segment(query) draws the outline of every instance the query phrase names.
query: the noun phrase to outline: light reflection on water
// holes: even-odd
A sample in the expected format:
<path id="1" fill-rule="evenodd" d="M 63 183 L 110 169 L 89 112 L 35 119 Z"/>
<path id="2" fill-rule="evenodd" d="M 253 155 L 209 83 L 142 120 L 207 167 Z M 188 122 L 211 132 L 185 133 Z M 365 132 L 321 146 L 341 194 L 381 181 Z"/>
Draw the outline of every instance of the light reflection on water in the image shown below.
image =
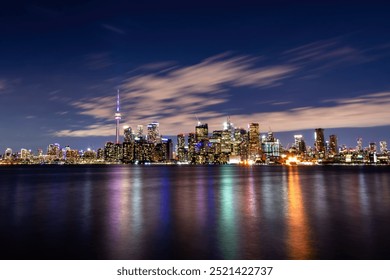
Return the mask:
<path id="1" fill-rule="evenodd" d="M 278 167 L 256 166 L 249 167 L 231 166 L 97 166 L 61 167 L 51 166 L 37 167 L 1 167 L 0 208 L 0 246 L 4 248 L 0 254 L 2 259 L 234 259 L 390 259 L 390 252 L 390 204 L 389 167 Z"/>

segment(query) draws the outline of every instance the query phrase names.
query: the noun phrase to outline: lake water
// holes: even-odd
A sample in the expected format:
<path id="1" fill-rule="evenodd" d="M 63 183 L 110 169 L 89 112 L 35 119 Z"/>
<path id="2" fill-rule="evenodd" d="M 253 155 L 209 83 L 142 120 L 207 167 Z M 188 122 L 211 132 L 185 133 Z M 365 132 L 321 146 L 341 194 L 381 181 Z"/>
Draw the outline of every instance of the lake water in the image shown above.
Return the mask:
<path id="1" fill-rule="evenodd" d="M 318 166 L 302 167 L 266 166 L 148 166 L 105 165 L 101 166 L 6 166 L 0 168 L 0 259 L 390 259 L 390 166 Z"/>

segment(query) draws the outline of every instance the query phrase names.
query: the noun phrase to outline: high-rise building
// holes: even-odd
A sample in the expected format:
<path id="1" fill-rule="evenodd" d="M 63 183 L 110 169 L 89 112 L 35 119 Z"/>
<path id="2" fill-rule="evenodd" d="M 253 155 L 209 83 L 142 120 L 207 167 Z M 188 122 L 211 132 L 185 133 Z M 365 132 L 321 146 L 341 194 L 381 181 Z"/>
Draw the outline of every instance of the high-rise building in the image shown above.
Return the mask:
<path id="1" fill-rule="evenodd" d="M 61 158 L 62 156 L 62 152 L 60 148 L 60 144 L 56 143 L 52 144 L 49 144 L 48 148 L 47 149 L 47 155 L 49 156 L 50 160 L 57 160 Z"/>
<path id="2" fill-rule="evenodd" d="M 195 129 L 195 141 L 198 142 L 199 142 L 208 138 L 208 125 L 207 123 L 203 124 L 199 122 Z"/>
<path id="3" fill-rule="evenodd" d="M 161 142 L 161 140 L 159 132 L 159 123 L 157 122 L 152 122 L 147 125 L 147 141 L 150 143 L 156 144 Z"/>
<path id="4" fill-rule="evenodd" d="M 297 151 L 297 152 L 301 154 L 306 152 L 306 145 L 302 135 L 294 135 L 294 146 Z"/>
<path id="5" fill-rule="evenodd" d="M 139 138 L 143 138 L 143 125 L 137 125 L 137 130 L 136 137 Z"/>
<path id="6" fill-rule="evenodd" d="M 363 151 L 363 140 L 361 137 L 357 139 L 357 144 L 356 149 L 358 153 L 359 151 L 359 153 Z"/>
<path id="7" fill-rule="evenodd" d="M 115 150 L 115 146 L 113 142 L 106 142 L 104 149 L 104 161 L 109 162 L 114 162 L 116 161 Z"/>
<path id="8" fill-rule="evenodd" d="M 124 142 L 133 142 L 135 138 L 135 135 L 134 135 L 131 127 L 127 126 L 125 126 L 124 129 Z"/>
<path id="9" fill-rule="evenodd" d="M 251 123 L 248 125 L 249 147 L 249 159 L 252 160 L 256 160 L 256 158 L 258 158 L 260 154 L 260 135 L 259 124 L 257 123 Z"/>
<path id="10" fill-rule="evenodd" d="M 5 151 L 4 156 L 5 159 L 11 159 L 12 155 L 12 149 L 11 148 L 7 148 Z"/>
<path id="11" fill-rule="evenodd" d="M 385 141 L 380 141 L 380 151 L 382 155 L 387 155 L 388 151 L 387 146 L 387 142 Z"/>
<path id="12" fill-rule="evenodd" d="M 123 142 L 123 162 L 126 163 L 130 163 L 134 161 L 135 160 L 134 155 L 135 142 L 133 141 Z"/>
<path id="13" fill-rule="evenodd" d="M 116 111 L 115 115 L 116 125 L 116 142 L 114 143 L 118 144 L 120 143 L 119 138 L 119 125 L 121 118 L 120 107 L 119 90 L 117 92 L 117 96 Z"/>
<path id="14" fill-rule="evenodd" d="M 183 162 L 186 161 L 185 150 L 185 136 L 184 134 L 181 134 L 177 135 L 177 152 L 178 160 L 179 162 Z"/>
<path id="15" fill-rule="evenodd" d="M 269 159 L 271 158 L 275 158 L 280 156 L 280 150 L 281 148 L 280 141 L 274 137 L 273 132 L 269 131 L 271 132 L 268 132 L 267 136 L 262 137 L 262 144 L 261 142 L 262 152 L 264 156 Z"/>
<path id="16" fill-rule="evenodd" d="M 315 149 L 315 154 L 320 157 L 324 157 L 325 155 L 325 142 L 324 133 L 324 129 L 320 128 L 316 128 L 318 129 L 315 129 L 314 137 L 315 141 L 314 145 Z"/>
<path id="17" fill-rule="evenodd" d="M 370 144 L 369 142 L 369 152 L 376 152 L 377 151 L 377 147 L 375 142 L 371 142 Z"/>
<path id="18" fill-rule="evenodd" d="M 188 161 L 192 163 L 195 163 L 195 159 L 196 155 L 195 150 L 196 143 L 195 138 L 196 138 L 194 133 L 189 133 L 188 138 Z"/>
<path id="19" fill-rule="evenodd" d="M 338 153 L 338 147 L 337 136 L 335 135 L 330 135 L 329 138 L 330 136 L 329 145 L 329 150 L 330 154 L 335 155 L 339 154 Z"/>

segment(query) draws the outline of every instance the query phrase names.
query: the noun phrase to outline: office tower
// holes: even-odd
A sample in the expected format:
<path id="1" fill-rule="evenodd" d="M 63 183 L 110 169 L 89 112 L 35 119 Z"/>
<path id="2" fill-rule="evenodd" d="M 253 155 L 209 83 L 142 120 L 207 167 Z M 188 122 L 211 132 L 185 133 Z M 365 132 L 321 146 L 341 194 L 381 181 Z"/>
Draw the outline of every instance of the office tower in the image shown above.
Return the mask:
<path id="1" fill-rule="evenodd" d="M 241 144 L 244 140 L 245 137 L 247 137 L 247 131 L 244 129 L 240 128 L 236 128 L 235 130 L 234 128 L 233 138 L 233 142 L 232 155 L 240 155 L 241 151 L 240 150 Z"/>
<path id="2" fill-rule="evenodd" d="M 180 162 L 184 162 L 186 160 L 185 155 L 185 136 L 184 134 L 181 134 L 177 135 L 177 149 L 178 161 Z"/>
<path id="3" fill-rule="evenodd" d="M 228 128 L 223 130 L 222 132 L 221 139 L 221 151 L 224 153 L 230 154 L 232 151 L 232 130 L 231 126 L 228 126 Z"/>
<path id="4" fill-rule="evenodd" d="M 302 153 L 306 152 L 306 147 L 304 139 L 303 141 L 303 136 L 301 135 L 294 135 L 294 146 L 296 149 L 298 153 Z"/>
<path id="5" fill-rule="evenodd" d="M 281 146 L 279 140 L 274 138 L 273 132 L 269 131 L 267 135 L 262 138 L 261 148 L 264 156 L 269 159 L 273 159 L 280 156 L 280 150 Z"/>
<path id="6" fill-rule="evenodd" d="M 173 157 L 173 143 L 171 139 L 167 139 L 163 138 L 162 140 L 161 138 L 161 142 L 163 154 L 163 160 L 164 162 L 168 162 L 172 161 Z"/>
<path id="7" fill-rule="evenodd" d="M 60 148 L 60 144 L 56 143 L 52 144 L 49 144 L 48 148 L 47 149 L 47 155 L 51 157 L 49 158 L 52 160 L 57 160 L 62 157 L 62 152 Z"/>
<path id="8" fill-rule="evenodd" d="M 161 142 L 160 138 L 159 129 L 159 123 L 157 122 L 152 122 L 147 125 L 147 141 L 150 143 L 156 144 Z"/>
<path id="9" fill-rule="evenodd" d="M 377 163 L 377 147 L 375 142 L 371 142 L 370 144 L 369 142 L 369 159 L 370 163 Z"/>
<path id="10" fill-rule="evenodd" d="M 97 150 L 97 160 L 101 161 L 104 160 L 104 149 L 100 148 Z"/>
<path id="11" fill-rule="evenodd" d="M 123 148 L 122 144 L 118 143 L 117 142 L 114 146 L 114 154 L 115 162 L 119 162 L 122 161 L 123 157 Z"/>
<path id="12" fill-rule="evenodd" d="M 127 141 L 123 143 L 123 162 L 126 163 L 130 163 L 134 161 L 135 160 L 134 155 L 135 142 L 133 141 Z"/>
<path id="13" fill-rule="evenodd" d="M 119 140 L 119 124 L 121 119 L 120 106 L 119 93 L 119 89 L 117 92 L 117 96 L 116 111 L 115 115 L 116 125 L 116 142 L 114 143 L 118 144 L 120 143 Z"/>
<path id="14" fill-rule="evenodd" d="M 130 142 L 134 141 L 135 136 L 134 135 L 132 131 L 132 128 L 128 126 L 125 126 L 124 129 L 124 142 Z"/>
<path id="15" fill-rule="evenodd" d="M 329 138 L 330 136 L 329 145 L 329 150 L 332 155 L 337 155 L 338 153 L 338 149 L 337 136 L 335 135 L 330 135 Z"/>
<path id="16" fill-rule="evenodd" d="M 143 138 L 143 125 L 137 125 L 137 130 L 136 137 L 139 138 Z"/>
<path id="17" fill-rule="evenodd" d="M 192 163 L 195 163 L 195 147 L 196 143 L 195 138 L 195 134 L 193 133 L 189 133 L 188 138 L 188 161 Z"/>
<path id="18" fill-rule="evenodd" d="M 249 138 L 249 159 L 254 160 L 260 155 L 260 135 L 259 124 L 257 123 L 252 123 L 248 125 L 249 130 L 248 134 Z"/>
<path id="19" fill-rule="evenodd" d="M 380 151 L 382 155 L 387 155 L 388 152 L 387 147 L 387 142 L 385 141 L 380 141 Z"/>
<path id="20" fill-rule="evenodd" d="M 208 152 L 215 154 L 219 154 L 222 152 L 223 132 L 222 130 L 214 130 L 209 140 L 212 149 Z"/>
<path id="21" fill-rule="evenodd" d="M 114 162 L 115 160 L 115 146 L 113 142 L 106 142 L 104 149 L 104 160 L 107 162 Z"/>
<path id="22" fill-rule="evenodd" d="M 23 160 L 27 160 L 30 156 L 30 151 L 29 151 L 26 149 L 22 148 L 20 154 L 20 158 Z"/>
<path id="23" fill-rule="evenodd" d="M 7 148 L 5 151 L 4 158 L 7 159 L 11 159 L 12 155 L 12 149 L 11 148 Z"/>
<path id="24" fill-rule="evenodd" d="M 198 124 L 195 129 L 195 141 L 197 142 L 201 142 L 199 141 L 204 140 L 208 138 L 208 125 L 207 123 L 203 124 L 202 125 L 199 121 Z"/>
<path id="25" fill-rule="evenodd" d="M 357 140 L 357 144 L 356 149 L 358 152 L 362 152 L 363 150 L 363 142 L 362 138 L 358 138 Z"/>
<path id="26" fill-rule="evenodd" d="M 320 128 L 316 128 L 318 129 L 315 129 L 314 137 L 315 141 L 314 145 L 315 147 L 315 154 L 321 156 L 319 157 L 323 157 L 325 153 L 325 142 L 324 133 L 324 129 Z"/>

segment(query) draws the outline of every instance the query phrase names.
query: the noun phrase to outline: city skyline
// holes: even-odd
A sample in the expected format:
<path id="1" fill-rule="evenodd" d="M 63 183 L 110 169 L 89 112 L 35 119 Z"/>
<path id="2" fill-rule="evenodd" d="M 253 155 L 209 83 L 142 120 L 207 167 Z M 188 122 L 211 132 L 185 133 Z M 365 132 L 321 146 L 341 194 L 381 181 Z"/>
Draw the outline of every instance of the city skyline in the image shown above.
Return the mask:
<path id="1" fill-rule="evenodd" d="M 102 147 L 106 141 L 117 141 L 113 114 L 114 92 L 121 90 L 121 123 L 136 129 L 136 125 L 159 121 L 162 135 L 175 138 L 178 133 L 191 133 L 198 120 L 208 124 L 210 131 L 219 130 L 228 115 L 238 128 L 253 122 L 259 123 L 261 135 L 273 130 L 285 147 L 294 142 L 293 134 L 302 134 L 310 147 L 314 144 L 313 129 L 322 127 L 327 133 L 337 135 L 340 145 L 356 146 L 356 139 L 362 137 L 365 147 L 371 142 L 389 141 L 390 121 L 390 86 L 388 80 L 390 53 L 389 23 L 386 7 L 370 5 L 286 3 L 279 5 L 260 2 L 236 4 L 181 4 L 175 3 L 131 4 L 119 1 L 108 5 L 102 2 L 55 4 L 44 1 L 37 4 L 26 3 L 19 6 L 6 3 L 0 15 L 4 23 L 0 29 L 3 41 L 0 47 L 0 101 L 5 105 L 0 112 L 0 149 L 45 148 L 50 143 L 59 143 L 80 149 Z"/>

